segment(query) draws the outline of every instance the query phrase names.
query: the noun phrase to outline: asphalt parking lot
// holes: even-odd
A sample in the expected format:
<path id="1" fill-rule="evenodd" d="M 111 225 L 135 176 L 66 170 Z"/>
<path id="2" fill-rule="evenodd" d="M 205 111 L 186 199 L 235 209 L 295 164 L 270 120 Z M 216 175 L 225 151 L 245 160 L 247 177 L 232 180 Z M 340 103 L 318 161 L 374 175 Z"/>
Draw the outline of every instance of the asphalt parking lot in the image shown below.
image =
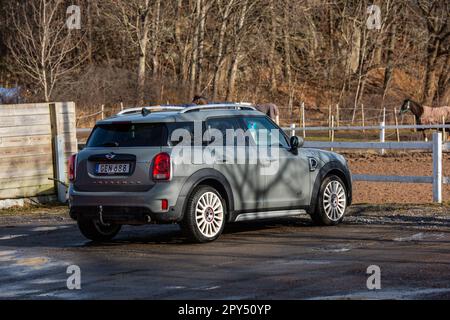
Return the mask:
<path id="1" fill-rule="evenodd" d="M 176 225 L 151 225 L 140 227 L 125 226 L 115 240 L 109 243 L 95 244 L 82 237 L 73 221 L 68 218 L 66 207 L 48 207 L 0 213 L 0 298 L 13 299 L 450 299 L 450 209 L 446 206 L 403 205 L 393 206 L 378 206 L 356 205 L 351 208 L 350 214 L 342 225 L 334 227 L 314 227 L 307 216 L 229 225 L 218 241 L 206 244 L 190 244 L 185 241 Z M 381 268 L 381 290 L 368 290 L 366 283 L 369 276 L 366 272 L 370 264 Z M 66 268 L 76 264 L 81 270 L 81 289 L 68 290 Z"/>

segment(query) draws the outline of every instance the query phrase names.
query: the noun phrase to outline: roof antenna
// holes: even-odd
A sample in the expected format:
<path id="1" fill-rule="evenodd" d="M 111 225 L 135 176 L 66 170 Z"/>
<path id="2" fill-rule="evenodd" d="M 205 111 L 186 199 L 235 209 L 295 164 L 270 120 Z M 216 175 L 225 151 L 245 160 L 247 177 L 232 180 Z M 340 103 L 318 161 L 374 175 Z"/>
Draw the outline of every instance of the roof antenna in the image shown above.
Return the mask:
<path id="1" fill-rule="evenodd" d="M 142 116 L 144 116 L 144 117 L 150 114 L 151 112 L 151 111 L 144 107 L 143 107 L 141 111 Z"/>

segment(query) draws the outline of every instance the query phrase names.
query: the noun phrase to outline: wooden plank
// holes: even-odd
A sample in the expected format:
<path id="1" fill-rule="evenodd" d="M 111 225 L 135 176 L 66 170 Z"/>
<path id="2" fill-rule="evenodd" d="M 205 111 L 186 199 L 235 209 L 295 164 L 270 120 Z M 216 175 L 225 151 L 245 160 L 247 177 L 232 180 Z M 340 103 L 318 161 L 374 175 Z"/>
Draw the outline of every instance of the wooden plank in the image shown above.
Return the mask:
<path id="1" fill-rule="evenodd" d="M 48 104 L 43 103 L 41 104 L 24 104 L 4 105 L 0 105 L 0 116 L 17 116 L 34 114 L 35 115 L 39 114 L 48 115 L 49 113 L 48 108 Z"/>
<path id="2" fill-rule="evenodd" d="M 0 158 L 4 158 L 19 157 L 34 155 L 40 155 L 51 154 L 52 151 L 50 146 L 48 145 L 38 145 L 36 146 L 30 145 L 22 147 L 1 147 L 0 150 Z"/>
<path id="3" fill-rule="evenodd" d="M 31 167 L 35 168 L 37 167 L 41 168 L 50 166 L 52 164 L 52 160 L 51 153 L 47 155 L 37 157 L 33 156 L 29 157 L 20 157 L 22 156 L 15 157 L 5 158 L 7 159 L 0 158 L 0 172 L 8 169 L 15 170 L 22 170 L 27 169 Z"/>
<path id="4" fill-rule="evenodd" d="M 28 197 L 38 196 L 45 195 L 54 194 L 54 190 L 53 183 L 52 184 L 48 184 L 36 186 L 18 188 L 4 189 L 0 190 L 0 199 L 8 199 Z"/>
<path id="5" fill-rule="evenodd" d="M 353 174 L 352 176 L 352 180 L 355 181 L 359 181 L 382 182 L 389 182 L 410 183 L 433 183 L 433 179 L 432 177 L 424 176 L 387 176 L 373 175 Z"/>
<path id="6" fill-rule="evenodd" d="M 35 146 L 40 145 L 48 145 L 51 143 L 51 139 L 50 135 L 36 135 L 38 136 L 33 136 L 27 137 L 29 136 L 15 137 L 0 137 L 0 148 L 5 147 L 19 147 L 31 145 Z"/>
<path id="7" fill-rule="evenodd" d="M 418 149 L 431 150 L 432 146 L 431 142 L 339 142 L 317 141 L 305 141 L 304 147 L 317 148 L 334 148 L 357 149 Z"/>
<path id="8" fill-rule="evenodd" d="M 5 189 L 21 188 L 26 187 L 30 187 L 51 184 L 49 185 L 53 185 L 53 181 L 47 179 L 52 177 L 48 175 L 38 175 L 36 176 L 22 177 L 16 178 L 0 179 L 0 185 L 2 190 Z"/>
<path id="9" fill-rule="evenodd" d="M 46 166 L 48 167 L 43 166 L 42 168 L 32 166 L 30 169 L 24 170 L 10 170 L 0 171 L 0 179 L 9 178 L 7 179 L 26 177 L 40 175 L 47 175 L 50 177 L 54 176 L 53 175 L 53 167 L 51 166 Z"/>
<path id="10" fill-rule="evenodd" d="M 9 127 L 36 125 L 48 125 L 49 123 L 49 117 L 48 115 L 38 114 L 37 115 L 33 114 L 32 115 L 10 116 L 0 116 L 0 128 L 3 127 Z"/>
<path id="11" fill-rule="evenodd" d="M 47 123 L 47 125 L 41 125 L 19 126 L 12 128 L 6 127 L 8 128 L 0 128 L 0 137 L 15 137 L 24 136 L 41 135 L 45 135 L 50 133 L 50 127 Z"/>
<path id="12" fill-rule="evenodd" d="M 356 131 L 361 130 L 380 130 L 381 126 L 378 125 L 374 126 L 342 126 L 333 128 L 321 126 L 313 127 L 305 127 L 307 128 L 298 127 L 295 131 L 300 131 L 304 130 L 309 131 L 327 131 L 331 129 L 338 131 L 352 130 Z M 444 125 L 440 125 L 397 125 L 399 126 L 391 125 L 386 125 L 383 127 L 387 130 L 406 129 L 440 129 L 444 128 L 446 129 L 450 129 L 450 124 Z M 291 129 L 288 127 L 283 127 L 282 130 L 287 131 Z"/>

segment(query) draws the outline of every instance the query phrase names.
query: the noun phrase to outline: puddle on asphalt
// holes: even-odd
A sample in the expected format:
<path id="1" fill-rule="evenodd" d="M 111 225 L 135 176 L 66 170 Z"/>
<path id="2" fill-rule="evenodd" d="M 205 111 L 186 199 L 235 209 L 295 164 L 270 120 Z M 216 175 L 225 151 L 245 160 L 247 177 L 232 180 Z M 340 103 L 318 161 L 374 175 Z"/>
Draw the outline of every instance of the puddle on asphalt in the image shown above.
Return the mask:
<path id="1" fill-rule="evenodd" d="M 446 236 L 442 233 L 424 233 L 420 232 L 410 236 L 404 237 L 398 237 L 393 239 L 393 241 L 402 242 L 412 241 L 431 240 L 435 240 L 444 238 Z"/>
<path id="2" fill-rule="evenodd" d="M 27 234 L 9 234 L 11 235 L 7 235 L 0 237 L 0 240 L 10 240 L 15 238 L 27 236 Z"/>
<path id="3" fill-rule="evenodd" d="M 49 231 L 53 231 L 61 229 L 69 228 L 69 226 L 67 226 L 63 225 L 65 226 L 61 226 L 43 227 L 36 227 L 30 230 L 30 231 L 37 232 Z"/>
<path id="4" fill-rule="evenodd" d="M 450 288 L 419 288 L 421 289 L 413 288 L 402 288 L 400 289 L 385 289 L 373 291 L 364 291 L 351 293 L 347 294 L 326 296 L 320 296 L 311 298 L 308 300 L 377 300 L 379 299 L 386 300 L 399 299 L 397 300 L 408 299 L 415 299 L 432 295 L 441 294 L 445 294 L 450 293 Z"/>
<path id="5" fill-rule="evenodd" d="M 15 264 L 21 266 L 40 266 L 46 264 L 49 260 L 48 258 L 42 257 L 35 257 L 31 258 L 28 258 L 18 259 Z"/>
<path id="6" fill-rule="evenodd" d="M 346 246 L 342 247 L 336 246 L 328 247 L 314 248 L 311 250 L 316 251 L 332 253 L 339 253 L 351 251 L 352 247 Z"/>

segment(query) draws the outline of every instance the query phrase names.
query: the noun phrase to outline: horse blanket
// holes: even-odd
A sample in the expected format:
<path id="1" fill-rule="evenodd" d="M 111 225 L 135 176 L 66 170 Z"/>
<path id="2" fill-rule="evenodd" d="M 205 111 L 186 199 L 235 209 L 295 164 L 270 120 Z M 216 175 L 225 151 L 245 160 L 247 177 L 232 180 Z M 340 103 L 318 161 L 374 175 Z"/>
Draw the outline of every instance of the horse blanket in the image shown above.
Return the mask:
<path id="1" fill-rule="evenodd" d="M 274 104 L 272 103 L 269 103 L 265 104 L 259 104 L 255 106 L 256 109 L 261 112 L 267 115 L 272 119 L 275 120 L 279 113 L 278 107 Z"/>
<path id="2" fill-rule="evenodd" d="M 434 107 L 423 106 L 423 113 L 420 117 L 420 120 L 422 124 L 426 125 L 437 124 L 441 124 L 444 118 L 446 122 L 450 121 L 450 108 L 449 106 L 445 106 L 433 108 Z"/>

